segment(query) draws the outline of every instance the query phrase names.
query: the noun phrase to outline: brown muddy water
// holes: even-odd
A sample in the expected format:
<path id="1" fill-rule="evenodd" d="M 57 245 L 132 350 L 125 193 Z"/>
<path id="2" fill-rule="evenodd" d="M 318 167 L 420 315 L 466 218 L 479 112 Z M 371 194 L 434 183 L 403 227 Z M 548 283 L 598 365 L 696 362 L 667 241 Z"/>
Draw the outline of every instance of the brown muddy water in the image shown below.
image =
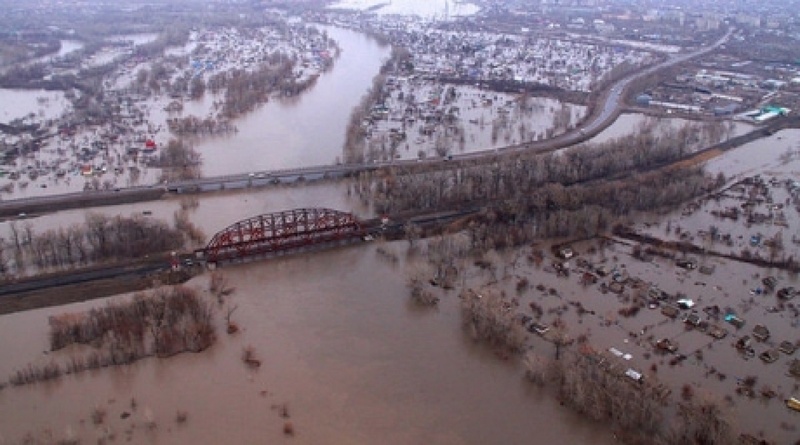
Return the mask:
<path id="1" fill-rule="evenodd" d="M 197 206 L 189 212 L 191 221 L 202 230 L 209 239 L 217 232 L 237 221 L 257 215 L 304 207 L 323 207 L 352 212 L 361 217 L 372 217 L 372 213 L 357 200 L 347 196 L 347 185 L 343 182 L 321 182 L 298 185 L 274 186 L 244 190 L 215 192 L 196 196 Z M 96 213 L 113 217 L 119 215 L 127 217 L 137 215 L 172 222 L 175 212 L 180 210 L 184 196 L 175 195 L 164 200 L 85 209 L 67 210 L 13 221 L 20 229 L 30 224 L 35 233 L 84 224 L 87 214 Z M 11 220 L 0 222 L 0 238 L 11 239 Z"/>
<path id="2" fill-rule="evenodd" d="M 220 320 L 227 307 L 238 307 L 232 317 L 243 330 L 230 337 L 220 328 L 218 343 L 204 353 L 141 361 L 131 366 L 103 369 L 25 387 L 8 387 L 0 392 L 0 443 L 16 443 L 28 433 L 45 443 L 71 437 L 90 444 L 103 437 L 134 443 L 274 443 L 278 442 L 347 444 L 362 443 L 438 443 L 449 444 L 524 443 L 613 443 L 610 433 L 560 407 L 551 396 L 525 384 L 519 365 L 502 361 L 467 337 L 461 328 L 456 294 L 445 295 L 437 310 L 423 311 L 409 304 L 402 265 L 385 261 L 375 252 L 376 244 L 224 268 L 236 291 L 217 312 Z M 47 353 L 47 315 L 102 305 L 104 301 L 0 316 L 0 375 L 5 376 L 24 365 L 64 359 L 70 352 Z M 245 346 L 253 346 L 263 366 L 250 371 L 239 359 Z M 284 438 L 281 405 L 286 404 L 296 435 Z M 96 408 L 107 413 L 102 425 L 94 425 L 91 414 Z M 207 275 L 192 280 L 188 285 L 207 289 Z M 176 412 L 185 410 L 188 420 L 176 422 Z"/>
<path id="3" fill-rule="evenodd" d="M 55 382 L 0 390 L 0 444 L 20 442 L 27 434 L 44 444 L 75 438 L 89 444 L 103 438 L 134 443 L 273 443 L 286 440 L 302 443 L 570 443 L 614 443 L 610 432 L 561 408 L 552 396 L 524 383 L 520 366 L 502 360 L 468 339 L 461 328 L 456 295 L 445 293 L 438 310 L 422 311 L 408 304 L 404 242 L 389 246 L 402 257 L 398 265 L 384 261 L 373 244 L 225 268 L 237 291 L 217 313 L 219 324 L 228 307 L 238 306 L 232 317 L 243 329 L 232 337 L 219 330 L 219 342 L 208 351 L 65 377 Z M 618 317 L 619 298 L 579 285 L 576 273 L 569 279 L 560 278 L 546 268 L 536 269 L 520 259 L 496 258 L 508 264 L 499 280 L 474 271 L 469 280 L 474 287 L 489 283 L 512 294 L 520 277 L 558 290 L 556 295 L 531 290 L 521 297 L 521 313 L 529 301 L 537 301 L 548 310 L 542 321 L 551 323 L 557 315 L 569 321 L 571 335 L 587 334 L 598 349 L 616 348 L 632 355 L 629 366 L 646 373 L 655 363 L 658 377 L 676 388 L 688 380 L 716 399 L 733 393 L 738 379 L 751 374 L 760 376 L 758 386 L 769 383 L 784 396 L 798 396 L 796 383 L 786 377 L 787 357 L 772 365 L 741 358 L 731 345 L 738 336 L 749 334 L 756 323 L 768 323 L 779 341 L 797 335 L 786 315 L 765 312 L 771 302 L 748 302 L 747 290 L 770 271 L 719 262 L 713 278 L 678 271 L 668 262 L 639 263 L 631 260 L 629 247 L 621 244 L 588 259 L 621 268 L 670 292 L 684 292 L 702 304 L 747 308 L 748 326 L 719 342 L 684 328 L 680 321 L 668 321 L 655 309 L 629 319 Z M 231 140 L 210 140 L 198 144 L 206 161 L 205 174 L 329 163 L 339 157 L 349 112 L 388 51 L 358 33 L 335 31 L 369 49 L 366 55 L 345 52 L 332 72 L 321 77 L 314 91 L 339 91 L 325 95 L 306 94 L 293 103 L 270 103 L 236 124 L 240 130 Z M 369 216 L 369 209 L 347 197 L 346 186 L 338 182 L 204 195 L 190 217 L 208 236 L 242 218 L 299 207 L 324 206 Z M 47 355 L 47 316 L 69 311 L 83 311 L 107 300 L 0 316 L 0 382 L 28 363 L 44 364 L 69 357 L 70 350 Z M 750 432 L 761 431 L 782 443 L 792 443 L 798 433 L 780 427 L 798 423 L 779 401 L 750 400 L 735 396 L 729 408 L 732 418 Z M 671 368 L 664 357 L 651 356 L 651 347 L 631 335 L 646 329 L 679 342 L 683 354 L 703 350 L 703 357 Z M 168 221 L 180 206 L 179 198 L 95 210 L 104 214 L 146 214 Z M 710 169 L 748 175 L 764 158 L 763 150 L 742 149 L 720 158 Z M 83 223 L 87 210 L 70 210 L 27 220 L 37 231 Z M 756 146 L 775 155 L 797 145 L 795 132 L 781 132 Z M 629 133 L 643 117 L 626 115 L 599 137 L 607 139 Z M 252 345 L 263 364 L 257 371 L 250 370 L 239 360 L 243 349 Z M 280 406 L 287 404 L 296 435 L 285 439 Z M 572 300 L 595 312 L 592 317 L 578 317 L 574 311 L 557 312 Z M 533 336 L 534 352 L 550 355 L 553 346 Z M 95 409 L 106 412 L 104 423 L 96 426 L 90 416 Z M 796 277 L 774 272 L 784 284 L 798 286 Z M 208 276 L 200 276 L 188 284 L 206 290 Z M 707 373 L 710 366 L 727 374 L 725 381 Z M 364 73 L 358 82 L 336 73 L 352 73 Z M 8 237 L 8 223 L 0 223 L 0 237 Z M 187 412 L 187 422 L 176 422 L 177 411 Z M 759 168 L 776 168 L 778 161 L 769 161 Z M 30 111 L 43 108 L 37 101 Z M 286 112 L 291 106 L 303 112 Z M 586 257 L 585 246 L 576 248 Z"/>
<path id="4" fill-rule="evenodd" d="M 330 164 L 342 159 L 345 134 L 351 111 L 357 105 L 370 86 L 383 61 L 389 57 L 389 48 L 380 46 L 374 39 L 353 31 L 333 27 L 325 29 L 331 38 L 337 41 L 342 50 L 331 71 L 320 76 L 317 82 L 309 92 L 288 100 L 275 99 L 235 122 L 238 132 L 232 135 L 206 139 L 197 143 L 195 147 L 203 157 L 203 174 L 207 176 L 263 170 Z"/>
<path id="5" fill-rule="evenodd" d="M 589 141 L 592 143 L 606 143 L 614 139 L 631 136 L 641 129 L 643 125 L 654 120 L 660 126 L 655 130 L 660 131 L 667 129 L 676 129 L 691 124 L 695 121 L 677 117 L 655 117 L 637 113 L 624 113 L 619 116 L 610 126 Z M 741 122 L 727 121 L 724 125 L 731 125 L 731 131 L 728 137 L 735 137 L 754 130 L 754 126 L 746 122 Z"/>
<path id="6" fill-rule="evenodd" d="M 389 57 L 389 48 L 380 45 L 372 38 L 354 31 L 332 27 L 324 27 L 330 36 L 337 41 L 343 51 L 331 70 L 321 75 L 313 88 L 298 97 L 287 99 L 275 98 L 251 113 L 235 121 L 236 133 L 192 141 L 203 160 L 202 173 L 207 176 L 332 164 L 342 159 L 345 134 L 351 111 L 359 102 L 370 86 L 383 61 Z M 42 174 L 35 179 L 23 178 L 3 199 L 19 198 L 83 190 L 84 184 L 95 178 L 84 179 L 57 154 L 57 149 L 66 147 L 57 139 L 30 159 L 20 159 L 16 168 L 3 168 L 22 170 L 29 166 L 38 168 L 40 163 L 55 164 L 70 170 L 65 178 Z M 61 93 L 0 89 L 0 122 L 4 123 L 33 114 L 41 120 L 53 118 L 69 112 L 70 106 Z M 173 137 L 166 129 L 167 113 L 162 110 L 171 100 L 164 95 L 148 102 L 147 119 L 154 129 L 149 135 L 162 145 Z M 135 179 L 129 174 L 105 174 L 98 179 L 120 187 L 157 183 L 160 170 L 139 165 L 141 172 Z M 186 112 L 204 118 L 213 106 L 214 97 L 210 94 L 197 101 L 187 101 Z M 88 146 L 96 135 L 91 131 L 77 137 L 75 143 Z M 125 146 L 115 147 L 117 154 L 124 154 Z M 0 186 L 6 185 L 11 180 L 0 177 Z M 131 74 L 120 78 L 131 80 Z M 98 164 L 108 162 L 97 160 Z"/>
<path id="7" fill-rule="evenodd" d="M 526 385 L 519 366 L 499 359 L 467 338 L 461 329 L 457 298 L 445 292 L 439 310 L 421 311 L 407 303 L 406 276 L 419 266 L 404 264 L 406 243 L 388 245 L 402 260 L 395 266 L 376 253 L 376 244 L 225 268 L 237 291 L 217 313 L 220 320 L 227 307 L 238 306 L 233 318 L 244 330 L 232 337 L 220 330 L 220 341 L 209 351 L 66 377 L 57 382 L 0 390 L 0 438 L 16 444 L 27 432 L 47 443 L 74 436 L 90 442 L 102 437 L 131 438 L 132 443 L 270 443 L 283 439 L 280 406 L 286 402 L 300 443 L 544 443 L 561 440 L 567 443 L 614 443 L 609 432 L 562 409 L 549 394 Z M 613 347 L 632 356 L 624 364 L 670 385 L 676 395 L 686 381 L 695 386 L 698 396 L 722 400 L 730 419 L 746 431 L 788 444 L 796 439 L 796 414 L 786 409 L 781 398 L 797 395 L 797 383 L 786 374 L 790 356 L 770 365 L 740 356 L 732 344 L 762 322 L 774 332 L 769 344 L 757 344 L 757 354 L 785 339 L 797 339 L 789 312 L 769 313 L 774 297 L 754 301 L 747 291 L 771 273 L 784 285 L 798 286 L 797 276 L 704 257 L 700 262 L 717 266 L 713 276 L 679 270 L 668 260 L 642 262 L 632 259 L 630 246 L 622 243 L 591 255 L 587 245 L 575 245 L 580 257 L 656 285 L 670 293 L 682 292 L 699 303 L 698 310 L 713 305 L 732 308 L 748 319 L 745 327 L 720 340 L 686 329 L 681 321 L 667 319 L 657 310 L 643 309 L 636 318 L 622 318 L 617 312 L 636 291 L 629 288 L 620 297 L 580 283 L 577 268 L 569 279 L 559 278 L 548 265 L 538 269 L 526 261 L 527 250 L 488 256 L 499 267 L 496 273 L 474 270 L 467 274 L 468 285 L 478 289 L 488 286 L 514 296 L 519 279 L 529 279 L 530 289 L 519 295 L 521 314 L 533 300 L 545 308 L 544 323 L 564 318 L 573 338 L 584 333 L 600 352 Z M 323 183 L 202 195 L 191 217 L 209 236 L 240 218 L 297 207 L 325 206 L 368 216 L 370 210 L 348 197 L 343 183 Z M 104 304 L 103 300 L 0 317 L 0 380 L 28 363 L 43 364 L 68 357 L 68 351 L 47 355 L 47 315 Z M 772 138 L 738 148 L 713 161 L 711 170 L 722 168 L 732 175 L 746 173 L 732 169 L 762 159 L 766 171 L 795 173 L 796 163 L 781 163 L 778 158 L 795 133 L 782 131 Z M 107 214 L 152 213 L 152 217 L 167 219 L 181 206 L 179 199 L 97 209 Z M 71 210 L 28 220 L 38 231 L 83 221 L 86 210 Z M 778 399 L 748 398 L 734 394 L 738 383 L 748 375 L 758 376 L 757 390 L 768 384 L 779 393 Z M 656 355 L 645 336 L 672 339 L 689 359 L 673 367 L 669 357 Z M 264 364 L 258 371 L 249 371 L 239 359 L 243 348 L 251 344 Z M 531 335 L 534 353 L 550 356 L 551 344 Z M 97 408 L 108 413 L 103 424 L 95 427 L 90 414 Z M 578 301 L 592 314 L 580 316 L 570 305 Z M 207 275 L 188 283 L 206 290 Z M 186 411 L 189 419 L 180 425 L 175 419 L 177 411 Z M 663 232 L 663 227 L 650 226 L 653 232 Z M 533 289 L 541 283 L 548 292 Z"/>

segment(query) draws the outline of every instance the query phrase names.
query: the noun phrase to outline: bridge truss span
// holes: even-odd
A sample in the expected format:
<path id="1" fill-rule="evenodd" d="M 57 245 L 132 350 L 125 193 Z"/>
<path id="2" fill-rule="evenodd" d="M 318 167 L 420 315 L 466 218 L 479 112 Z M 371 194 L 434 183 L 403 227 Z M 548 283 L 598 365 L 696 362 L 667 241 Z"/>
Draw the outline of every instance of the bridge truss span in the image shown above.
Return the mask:
<path id="1" fill-rule="evenodd" d="M 292 250 L 316 244 L 322 244 L 346 240 L 362 236 L 363 230 L 358 220 L 350 213 L 323 208 L 304 208 L 260 215 L 236 222 L 216 234 L 203 251 L 207 262 L 212 263 Z"/>

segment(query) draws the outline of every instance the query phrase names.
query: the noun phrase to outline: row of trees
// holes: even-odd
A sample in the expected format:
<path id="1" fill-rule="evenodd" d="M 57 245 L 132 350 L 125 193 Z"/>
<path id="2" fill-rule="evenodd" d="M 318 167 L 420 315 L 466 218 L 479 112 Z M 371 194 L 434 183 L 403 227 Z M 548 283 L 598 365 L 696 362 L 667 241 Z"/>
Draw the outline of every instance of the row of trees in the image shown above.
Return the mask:
<path id="1" fill-rule="evenodd" d="M 30 266 L 35 266 L 38 270 L 53 269 L 63 269 L 103 262 L 109 260 L 139 258 L 149 254 L 179 249 L 184 243 L 184 233 L 162 221 L 137 215 L 129 217 L 117 216 L 112 217 L 94 213 L 89 213 L 84 224 L 78 224 L 65 228 L 52 229 L 39 234 L 35 233 L 31 225 L 27 224 L 21 227 L 15 222 L 10 223 L 10 240 L 0 242 L 0 270 L 21 272 Z"/>
<path id="2" fill-rule="evenodd" d="M 201 156 L 193 147 L 184 141 L 179 139 L 171 139 L 160 151 L 158 156 L 149 161 L 150 166 L 162 168 L 161 180 L 171 182 L 171 181 L 195 179 L 201 176 L 200 166 L 202 161 Z"/>
<path id="3" fill-rule="evenodd" d="M 520 352 L 525 347 L 526 335 L 524 328 L 515 318 L 513 308 L 501 295 L 493 291 L 478 292 L 468 289 L 460 293 L 462 314 L 462 319 L 465 326 L 475 339 L 485 342 L 495 347 L 512 352 Z"/>
<path id="4" fill-rule="evenodd" d="M 721 406 L 715 400 L 696 398 L 678 403 L 676 415 L 667 415 L 667 406 L 663 402 L 665 394 L 654 377 L 648 377 L 647 383 L 636 382 L 623 374 L 619 366 L 614 366 L 608 359 L 584 346 L 580 351 L 570 349 L 558 360 L 547 360 L 532 354 L 526 358 L 527 376 L 534 383 L 554 388 L 561 401 L 574 410 L 594 420 L 610 424 L 624 443 L 658 445 L 732 444 L 736 442 L 736 435 Z"/>
<path id="5" fill-rule="evenodd" d="M 219 120 L 212 117 L 201 118 L 194 116 L 187 116 L 179 118 L 171 118 L 167 119 L 167 124 L 171 132 L 180 135 L 210 135 L 223 133 L 232 133 L 236 128 L 229 120 Z"/>
<path id="6" fill-rule="evenodd" d="M 107 347 L 110 351 L 121 350 L 134 352 L 139 356 L 153 355 L 168 356 L 184 351 L 199 352 L 210 346 L 215 339 L 215 327 L 212 321 L 212 309 L 210 303 L 200 298 L 195 290 L 182 286 L 158 288 L 150 294 L 138 293 L 131 301 L 92 309 L 85 313 L 77 314 L 69 313 L 50 317 L 50 349 L 56 351 L 75 343 L 87 345 L 91 344 L 98 348 Z"/>
<path id="7" fill-rule="evenodd" d="M 353 108 L 347 128 L 344 149 L 345 162 L 350 163 L 364 162 L 367 149 L 367 144 L 365 143 L 366 129 L 362 124 L 370 114 L 372 106 L 380 101 L 386 82 L 386 75 L 380 74 L 373 79 L 373 84 L 366 92 L 357 106 Z"/>
<path id="8" fill-rule="evenodd" d="M 356 163 L 363 162 L 367 154 L 368 146 L 365 141 L 366 129 L 362 124 L 370 114 L 372 107 L 376 104 L 383 103 L 386 99 L 387 93 L 385 89 L 388 72 L 405 72 L 412 57 L 409 51 L 404 47 L 393 46 L 390 57 L 381 67 L 379 74 L 373 78 L 372 86 L 366 92 L 359 103 L 351 112 L 350 120 L 347 127 L 344 148 L 345 161 L 349 163 Z M 372 153 L 375 159 L 381 158 Z"/>
<path id="9" fill-rule="evenodd" d="M 195 290 L 181 286 L 160 288 L 148 293 L 138 293 L 130 302 L 113 304 L 100 308 L 95 308 L 83 313 L 67 313 L 50 317 L 50 350 L 57 351 L 74 344 L 90 345 L 93 349 L 87 355 L 73 352 L 69 361 L 63 366 L 54 361 L 41 366 L 30 365 L 15 372 L 9 379 L 10 384 L 17 386 L 45 380 L 56 379 L 65 374 L 71 374 L 107 366 L 128 364 L 148 356 L 168 357 L 183 352 L 200 352 L 211 346 L 216 339 L 212 305 L 198 296 Z"/>
<path id="10" fill-rule="evenodd" d="M 697 132 L 688 127 L 666 135 L 658 136 L 658 132 L 649 127 L 636 135 L 602 144 L 580 146 L 562 152 L 533 156 L 524 154 L 512 157 L 502 157 L 489 164 L 484 161 L 464 162 L 444 170 L 435 170 L 435 165 L 428 171 L 420 172 L 418 168 L 395 167 L 389 174 L 367 172 L 358 177 L 354 185 L 355 191 L 367 201 L 374 202 L 379 212 L 391 213 L 409 210 L 431 209 L 454 206 L 477 200 L 519 200 L 529 195 L 534 195 L 546 186 L 557 188 L 573 184 L 606 178 L 651 168 L 681 159 L 687 154 L 688 139 L 696 139 Z M 640 208 L 648 197 L 640 196 L 637 200 Z M 617 213 L 621 213 L 628 209 L 622 208 Z"/>

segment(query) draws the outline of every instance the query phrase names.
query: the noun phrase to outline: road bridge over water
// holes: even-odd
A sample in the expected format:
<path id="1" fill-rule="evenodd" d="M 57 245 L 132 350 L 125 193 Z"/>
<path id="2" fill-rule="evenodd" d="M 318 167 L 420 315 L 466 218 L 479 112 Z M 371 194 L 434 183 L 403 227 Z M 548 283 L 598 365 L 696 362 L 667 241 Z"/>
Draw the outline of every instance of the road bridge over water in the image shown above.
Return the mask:
<path id="1" fill-rule="evenodd" d="M 141 186 L 103 191 L 81 192 L 4 201 L 0 201 L 0 218 L 73 208 L 120 204 L 160 199 L 167 193 L 193 193 L 227 189 L 236 189 L 329 178 L 335 178 L 391 166 L 405 166 L 426 165 L 448 161 L 462 161 L 488 159 L 498 155 L 525 152 L 546 152 L 568 147 L 587 140 L 599 133 L 613 123 L 620 112 L 620 104 L 629 85 L 636 80 L 653 74 L 659 70 L 681 63 L 712 51 L 726 42 L 735 30 L 731 27 L 725 35 L 712 45 L 688 53 L 673 55 L 662 62 L 622 78 L 602 94 L 592 114 L 579 128 L 547 140 L 531 142 L 496 150 L 486 150 L 454 155 L 448 159 L 411 160 L 395 160 L 357 164 L 346 164 L 306 167 L 282 170 L 254 172 L 196 179 L 165 184 Z"/>

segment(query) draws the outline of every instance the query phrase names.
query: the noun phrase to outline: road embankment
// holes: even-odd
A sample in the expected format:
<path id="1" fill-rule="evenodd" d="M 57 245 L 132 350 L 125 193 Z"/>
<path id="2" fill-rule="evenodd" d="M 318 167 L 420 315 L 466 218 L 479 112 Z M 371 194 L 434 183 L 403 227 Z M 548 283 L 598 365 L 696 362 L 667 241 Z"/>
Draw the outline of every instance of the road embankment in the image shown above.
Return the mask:
<path id="1" fill-rule="evenodd" d="M 155 255 L 148 259 L 133 260 L 115 264 L 82 268 L 75 270 L 63 271 L 14 280 L 0 281 L 0 315 L 15 312 L 79 302 L 152 288 L 156 283 L 175 284 L 186 281 L 200 271 L 195 268 L 172 271 L 166 259 L 166 255 Z"/>
<path id="2" fill-rule="evenodd" d="M 0 218 L 18 217 L 22 214 L 27 215 L 79 208 L 84 208 L 132 203 L 159 200 L 165 195 L 166 191 L 161 188 L 145 188 L 123 189 L 115 191 L 91 191 L 33 198 L 7 201 L 0 201 Z"/>

